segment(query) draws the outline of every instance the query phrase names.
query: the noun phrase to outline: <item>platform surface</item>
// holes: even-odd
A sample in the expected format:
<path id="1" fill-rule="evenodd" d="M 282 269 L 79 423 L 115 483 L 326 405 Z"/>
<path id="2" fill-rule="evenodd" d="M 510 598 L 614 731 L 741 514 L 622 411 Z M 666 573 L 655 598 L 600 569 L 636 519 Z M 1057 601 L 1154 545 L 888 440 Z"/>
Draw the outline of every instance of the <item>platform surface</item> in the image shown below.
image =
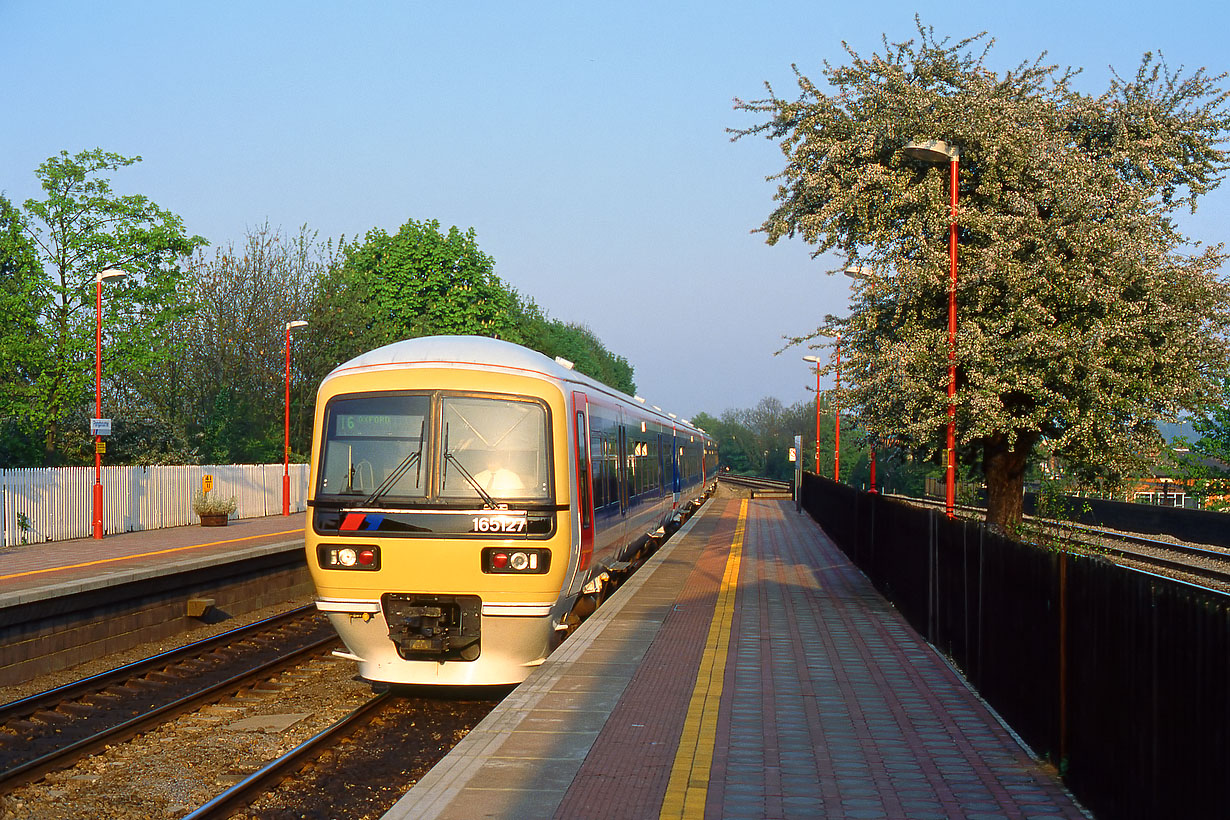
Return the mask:
<path id="1" fill-rule="evenodd" d="M 1073 818 L 1086 816 L 1053 773 L 1034 760 L 962 680 L 878 594 L 814 522 L 787 501 L 713 500 L 390 811 L 384 820 L 504 818 Z"/>
<path id="2" fill-rule="evenodd" d="M 158 576 L 220 562 L 302 547 L 306 513 L 297 513 L 293 515 L 234 520 L 224 527 L 185 526 L 108 535 L 101 539 L 88 538 L 23 545 L 0 549 L 0 609 L 21 604 Z"/>

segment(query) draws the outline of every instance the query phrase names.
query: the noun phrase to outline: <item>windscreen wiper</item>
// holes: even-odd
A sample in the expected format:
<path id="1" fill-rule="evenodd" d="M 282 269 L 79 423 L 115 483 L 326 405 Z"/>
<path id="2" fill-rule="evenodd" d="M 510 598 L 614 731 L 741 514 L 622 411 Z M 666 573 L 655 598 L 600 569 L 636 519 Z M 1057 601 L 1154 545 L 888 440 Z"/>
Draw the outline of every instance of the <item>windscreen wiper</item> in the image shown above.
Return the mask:
<path id="1" fill-rule="evenodd" d="M 386 478 L 363 502 L 364 506 L 372 504 L 391 489 L 411 467 L 419 462 L 422 450 L 409 453 Z"/>
<path id="2" fill-rule="evenodd" d="M 485 508 L 494 509 L 499 509 L 491 496 L 484 490 L 480 484 L 461 463 L 457 457 L 450 452 L 446 452 L 445 457 L 446 462 L 451 460 L 470 485 L 483 499 Z"/>

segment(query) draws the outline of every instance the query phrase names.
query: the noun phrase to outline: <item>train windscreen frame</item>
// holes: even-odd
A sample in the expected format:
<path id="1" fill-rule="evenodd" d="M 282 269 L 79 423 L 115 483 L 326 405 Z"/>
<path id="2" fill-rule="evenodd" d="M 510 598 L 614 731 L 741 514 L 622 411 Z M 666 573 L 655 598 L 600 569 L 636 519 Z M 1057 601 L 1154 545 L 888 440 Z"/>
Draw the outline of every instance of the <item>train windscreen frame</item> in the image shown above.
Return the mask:
<path id="1" fill-rule="evenodd" d="M 427 499 L 429 487 L 427 472 L 427 436 L 432 404 L 431 395 L 426 393 L 340 396 L 330 400 L 326 410 L 318 495 L 329 495 L 357 501 L 379 498 Z"/>
<path id="2" fill-rule="evenodd" d="M 467 392 L 435 391 L 349 394 L 332 397 L 326 405 L 316 501 L 372 507 L 438 505 L 467 508 L 518 505 L 538 507 L 553 500 L 551 412 L 545 402 L 535 397 Z"/>

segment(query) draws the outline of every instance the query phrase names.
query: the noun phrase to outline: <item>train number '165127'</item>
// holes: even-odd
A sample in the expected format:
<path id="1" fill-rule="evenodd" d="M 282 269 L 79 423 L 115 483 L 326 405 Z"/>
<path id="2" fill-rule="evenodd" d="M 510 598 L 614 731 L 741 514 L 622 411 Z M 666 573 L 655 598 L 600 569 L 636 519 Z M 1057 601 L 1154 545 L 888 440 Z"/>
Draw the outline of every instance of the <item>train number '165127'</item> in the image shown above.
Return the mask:
<path id="1" fill-rule="evenodd" d="M 472 527 L 471 532 L 482 533 L 494 533 L 525 534 L 527 525 L 527 520 L 525 516 L 477 516 L 472 518 Z"/>

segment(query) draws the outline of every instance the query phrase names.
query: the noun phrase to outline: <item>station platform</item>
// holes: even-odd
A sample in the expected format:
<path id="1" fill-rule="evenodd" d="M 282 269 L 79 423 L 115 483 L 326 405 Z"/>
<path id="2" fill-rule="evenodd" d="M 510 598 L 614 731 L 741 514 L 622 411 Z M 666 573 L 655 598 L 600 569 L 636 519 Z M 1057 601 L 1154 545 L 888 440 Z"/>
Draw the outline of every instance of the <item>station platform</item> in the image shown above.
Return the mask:
<path id="1" fill-rule="evenodd" d="M 1087 817 L 1053 772 L 1034 759 L 958 675 L 881 597 L 816 524 L 787 501 L 714 499 L 385 815 L 383 820 L 505 818 L 1067 818 Z"/>
<path id="2" fill-rule="evenodd" d="M 304 512 L 297 515 L 235 520 L 225 527 L 189 526 L 116 534 L 105 537 L 29 544 L 0 549 L 0 691 L 47 673 L 56 672 L 136 647 L 144 642 L 161 640 L 267 606 L 311 595 L 311 584 L 303 549 Z"/>
<path id="3" fill-rule="evenodd" d="M 21 545 L 0 549 L 0 610 L 16 605 L 158 577 L 168 573 L 240 558 L 257 556 L 302 546 L 306 513 L 233 520 L 225 527 L 188 526 L 113 534 L 101 539 L 88 538 Z"/>

